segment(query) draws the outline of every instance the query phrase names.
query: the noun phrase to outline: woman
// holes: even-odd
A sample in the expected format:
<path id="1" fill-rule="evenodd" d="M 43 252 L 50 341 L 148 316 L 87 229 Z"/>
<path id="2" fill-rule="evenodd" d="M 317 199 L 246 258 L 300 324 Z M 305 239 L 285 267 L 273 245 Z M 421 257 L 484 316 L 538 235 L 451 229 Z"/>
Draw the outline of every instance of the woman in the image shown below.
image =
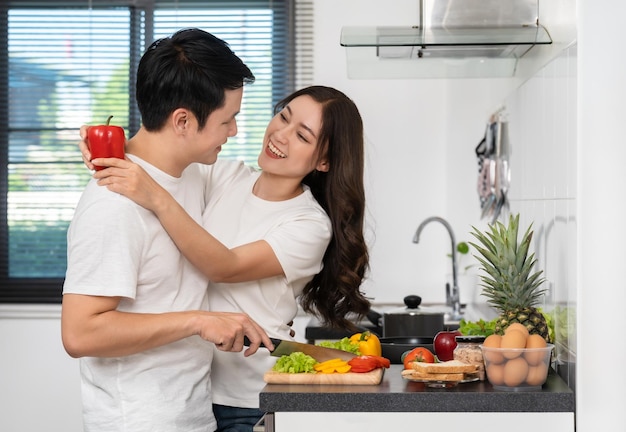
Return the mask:
<path id="1" fill-rule="evenodd" d="M 211 310 L 246 312 L 271 336 L 286 339 L 292 338 L 290 323 L 296 315 L 299 303 L 305 311 L 315 315 L 325 324 L 336 327 L 353 328 L 349 315 L 363 316 L 369 310 L 369 302 L 359 290 L 368 266 L 368 252 L 363 236 L 365 203 L 363 181 L 364 156 L 362 119 L 354 103 L 343 93 L 329 87 L 313 86 L 297 91 L 277 104 L 274 116 L 267 127 L 258 161 L 261 170 L 257 171 L 233 161 L 220 161 L 207 168 L 206 205 L 202 227 L 193 222 L 179 205 L 138 166 L 126 160 L 94 159 L 91 163 L 113 167 L 94 173 L 99 183 L 153 211 L 183 254 L 210 279 L 209 300 Z M 247 431 L 264 414 L 258 410 L 258 395 L 264 385 L 263 375 L 276 361 L 264 352 L 249 358 L 216 352 L 212 366 L 212 387 L 219 430 L 223 430 L 247 416 Z M 83 141 L 81 145 L 86 161 L 90 157 Z"/>

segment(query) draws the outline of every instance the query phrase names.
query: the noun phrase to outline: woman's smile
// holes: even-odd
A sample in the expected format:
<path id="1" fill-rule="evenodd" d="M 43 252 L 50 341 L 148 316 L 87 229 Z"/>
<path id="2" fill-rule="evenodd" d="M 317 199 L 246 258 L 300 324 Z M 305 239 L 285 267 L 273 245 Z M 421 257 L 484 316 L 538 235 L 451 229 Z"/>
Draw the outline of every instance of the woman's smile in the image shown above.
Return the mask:
<path id="1" fill-rule="evenodd" d="M 269 156 L 273 158 L 278 159 L 286 158 L 288 156 L 281 151 L 270 141 L 267 146 L 266 148 L 266 152 Z"/>

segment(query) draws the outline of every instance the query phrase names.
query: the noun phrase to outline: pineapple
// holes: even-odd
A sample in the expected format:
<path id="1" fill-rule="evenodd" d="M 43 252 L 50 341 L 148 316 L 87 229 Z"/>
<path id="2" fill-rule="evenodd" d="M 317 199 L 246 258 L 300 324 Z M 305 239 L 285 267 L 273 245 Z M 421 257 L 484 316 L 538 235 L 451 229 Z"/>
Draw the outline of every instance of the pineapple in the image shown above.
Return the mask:
<path id="1" fill-rule="evenodd" d="M 517 243 L 519 222 L 519 213 L 516 217 L 510 214 L 508 227 L 498 221 L 489 226 L 489 231 L 483 233 L 474 227 L 472 234 L 481 244 L 470 243 L 482 256 L 475 255 L 481 264 L 481 268 L 487 275 L 481 275 L 482 295 L 488 298 L 487 302 L 500 312 L 496 325 L 495 332 L 501 335 L 510 324 L 518 322 L 527 328 L 530 334 L 539 334 L 548 342 L 550 342 L 548 325 L 544 316 L 536 307 L 546 289 L 539 289 L 545 279 L 540 277 L 542 270 L 531 274 L 532 269 L 536 262 L 534 253 L 528 256 L 529 247 L 532 239 L 533 233 L 530 225 L 524 235 L 521 243 Z"/>

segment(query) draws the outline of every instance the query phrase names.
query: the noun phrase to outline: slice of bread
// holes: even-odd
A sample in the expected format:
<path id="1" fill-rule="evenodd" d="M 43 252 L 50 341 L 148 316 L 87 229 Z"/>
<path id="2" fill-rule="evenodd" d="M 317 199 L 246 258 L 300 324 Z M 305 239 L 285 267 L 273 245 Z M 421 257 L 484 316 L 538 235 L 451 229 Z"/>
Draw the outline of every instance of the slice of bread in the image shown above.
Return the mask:
<path id="1" fill-rule="evenodd" d="M 420 372 L 413 370 L 402 370 L 402 376 L 409 378 L 422 380 L 427 381 L 461 381 L 465 379 L 465 373 L 428 373 Z"/>
<path id="2" fill-rule="evenodd" d="M 412 369 L 421 373 L 435 373 L 439 374 L 444 373 L 452 373 L 459 374 L 476 372 L 479 366 L 469 364 L 456 360 L 451 360 L 449 361 L 436 363 L 416 362 L 411 362 Z"/>

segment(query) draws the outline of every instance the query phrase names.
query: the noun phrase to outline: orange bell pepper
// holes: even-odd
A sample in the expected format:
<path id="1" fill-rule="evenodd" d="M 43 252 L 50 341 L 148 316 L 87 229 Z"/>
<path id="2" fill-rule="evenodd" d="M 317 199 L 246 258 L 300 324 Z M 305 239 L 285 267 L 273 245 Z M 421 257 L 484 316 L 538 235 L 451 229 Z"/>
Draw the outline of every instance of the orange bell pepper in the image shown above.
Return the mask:
<path id="1" fill-rule="evenodd" d="M 324 373 L 328 374 L 335 373 L 345 373 L 350 372 L 351 366 L 345 361 L 338 358 L 336 359 L 328 360 L 314 365 L 314 370 L 320 373 Z"/>
<path id="2" fill-rule="evenodd" d="M 354 334 L 349 338 L 352 343 L 357 344 L 361 355 L 367 355 L 382 356 L 382 350 L 379 338 L 374 334 L 369 331 L 364 331 L 366 332 Z"/>

